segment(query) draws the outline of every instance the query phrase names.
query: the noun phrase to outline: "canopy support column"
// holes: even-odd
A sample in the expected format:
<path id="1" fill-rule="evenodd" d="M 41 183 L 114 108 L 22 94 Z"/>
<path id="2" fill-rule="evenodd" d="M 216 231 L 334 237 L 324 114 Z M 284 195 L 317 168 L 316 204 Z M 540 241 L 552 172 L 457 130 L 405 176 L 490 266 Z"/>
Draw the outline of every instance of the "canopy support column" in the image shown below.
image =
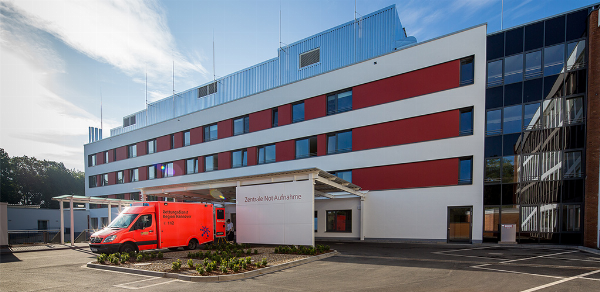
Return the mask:
<path id="1" fill-rule="evenodd" d="M 71 197 L 70 200 L 70 238 L 71 246 L 74 246 L 74 239 L 75 241 L 74 232 L 74 212 L 73 208 L 74 206 L 73 201 L 73 197 Z"/>
<path id="2" fill-rule="evenodd" d="M 64 203 L 63 201 L 59 201 L 60 207 L 60 232 L 61 244 L 62 244 L 66 243 L 64 241 Z"/>
<path id="3" fill-rule="evenodd" d="M 111 207 L 111 203 L 108 203 L 108 223 L 109 225 L 111 221 L 112 223 L 112 216 Z"/>
<path id="4" fill-rule="evenodd" d="M 141 190 L 141 200 L 142 202 L 146 202 L 146 195 L 144 190 Z"/>
<path id="5" fill-rule="evenodd" d="M 363 241 L 364 241 L 365 236 L 364 235 L 364 231 L 365 213 L 366 212 L 365 205 L 365 197 L 363 196 L 364 197 L 360 197 L 360 206 L 361 210 L 360 219 L 360 240 Z"/>

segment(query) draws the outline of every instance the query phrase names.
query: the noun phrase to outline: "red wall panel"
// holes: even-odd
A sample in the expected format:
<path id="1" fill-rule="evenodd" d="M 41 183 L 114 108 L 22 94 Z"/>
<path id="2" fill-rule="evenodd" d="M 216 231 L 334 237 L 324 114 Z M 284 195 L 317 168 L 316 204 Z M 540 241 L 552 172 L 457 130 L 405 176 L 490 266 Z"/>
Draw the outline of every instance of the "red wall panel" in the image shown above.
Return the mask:
<path id="1" fill-rule="evenodd" d="M 116 149 L 110 149 L 109 151 L 108 149 L 109 155 L 108 159 L 109 161 L 107 162 L 113 162 L 116 160 L 114 160 L 116 155 L 115 152 L 116 154 Z"/>
<path id="2" fill-rule="evenodd" d="M 395 76 L 380 80 L 357 86 L 353 88 L 353 109 L 357 109 L 412 97 L 454 88 L 459 87 L 460 71 L 460 60 L 455 60 Z"/>
<path id="3" fill-rule="evenodd" d="M 247 150 L 247 165 L 249 166 L 258 164 L 257 163 L 257 147 L 248 147 Z"/>
<path id="4" fill-rule="evenodd" d="M 291 104 L 287 104 L 278 107 L 278 126 L 282 126 L 284 125 L 291 124 L 292 117 L 292 113 L 291 111 L 292 109 Z"/>
<path id="5" fill-rule="evenodd" d="M 116 184 L 116 172 L 109 172 L 108 175 L 108 185 L 112 185 Z"/>
<path id="6" fill-rule="evenodd" d="M 204 172 L 204 157 L 200 157 L 196 158 L 198 159 L 198 172 L 200 173 Z"/>
<path id="7" fill-rule="evenodd" d="M 147 142 L 145 141 L 140 142 L 136 143 L 137 147 L 136 145 L 137 156 L 142 156 L 147 154 Z"/>
<path id="8" fill-rule="evenodd" d="M 402 164 L 366 168 L 354 169 L 352 173 L 352 182 L 366 190 L 380 190 L 438 186 L 458 185 L 458 168 L 459 158 L 446 159 Z"/>
<path id="9" fill-rule="evenodd" d="M 104 152 L 100 152 L 100 153 L 95 154 L 96 158 L 96 165 L 98 165 L 106 163 L 105 161 L 104 163 Z"/>
<path id="10" fill-rule="evenodd" d="M 326 95 L 320 95 L 322 96 L 318 96 L 311 98 L 305 100 L 305 120 L 308 120 L 321 117 L 326 116 Z"/>
<path id="11" fill-rule="evenodd" d="M 179 148 L 183 147 L 183 132 L 178 132 L 174 134 L 175 138 L 174 139 L 174 148 Z"/>
<path id="12" fill-rule="evenodd" d="M 460 113 L 458 109 L 449 111 L 422 116 L 395 121 L 356 128 L 352 130 L 352 150 L 355 151 L 411 143 L 454 137 L 459 136 L 459 119 Z"/>
<path id="13" fill-rule="evenodd" d="M 102 179 L 101 175 L 97 175 L 96 178 L 96 187 L 100 187 L 101 185 L 101 179 Z"/>
<path id="14" fill-rule="evenodd" d="M 233 132 L 233 123 L 232 119 L 228 119 L 220 122 L 218 122 L 218 139 L 220 139 L 232 136 Z"/>
<path id="15" fill-rule="evenodd" d="M 317 155 L 320 156 L 326 155 L 327 149 L 327 135 L 325 134 L 321 134 L 317 136 Z"/>
<path id="16" fill-rule="evenodd" d="M 124 183 L 129 183 L 130 181 L 130 170 L 128 169 L 123 171 L 124 177 Z"/>
<path id="17" fill-rule="evenodd" d="M 272 120 L 271 122 L 272 116 L 272 111 L 271 109 L 267 109 L 262 111 L 249 114 L 250 132 L 253 132 L 270 128 L 272 124 Z"/>
<path id="18" fill-rule="evenodd" d="M 166 135 L 157 138 L 157 152 L 159 152 L 169 150 L 171 149 L 170 135 Z"/>
<path id="19" fill-rule="evenodd" d="M 276 145 L 276 162 L 291 160 L 295 160 L 295 140 L 286 140 L 288 141 L 277 142 Z"/>
<path id="20" fill-rule="evenodd" d="M 198 144 L 203 142 L 203 129 L 200 125 L 200 127 L 192 128 L 190 131 L 190 143 L 191 145 Z"/>
<path id="21" fill-rule="evenodd" d="M 222 153 L 218 153 L 218 169 L 220 170 L 227 169 L 231 168 L 231 153 L 229 152 L 220 152 Z"/>
<path id="22" fill-rule="evenodd" d="M 162 175 L 162 169 L 161 169 L 163 165 L 163 164 L 158 163 L 160 164 L 158 164 L 156 165 L 156 169 L 155 178 L 160 178 L 164 177 Z"/>
<path id="23" fill-rule="evenodd" d="M 138 168 L 139 180 L 141 181 L 148 180 L 148 167 L 140 167 Z"/>
<path id="24" fill-rule="evenodd" d="M 173 166 L 174 164 L 174 176 L 178 176 L 186 174 L 185 173 L 185 160 L 176 160 L 178 161 L 174 161 Z"/>
<path id="25" fill-rule="evenodd" d="M 127 150 L 126 146 L 123 146 L 116 149 L 116 160 L 118 161 L 123 160 L 127 158 Z"/>

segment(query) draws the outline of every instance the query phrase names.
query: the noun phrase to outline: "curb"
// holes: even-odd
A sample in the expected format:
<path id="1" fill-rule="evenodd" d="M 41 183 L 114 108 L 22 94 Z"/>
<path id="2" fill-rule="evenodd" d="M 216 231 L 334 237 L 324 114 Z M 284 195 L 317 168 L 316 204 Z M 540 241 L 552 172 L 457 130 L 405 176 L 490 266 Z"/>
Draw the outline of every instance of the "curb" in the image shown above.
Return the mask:
<path id="1" fill-rule="evenodd" d="M 50 251 L 58 250 L 77 249 L 88 248 L 87 246 L 85 247 L 77 246 L 69 247 L 48 248 L 44 249 L 40 249 L 20 250 L 16 250 L 4 249 L 0 251 L 0 254 L 9 254 L 18 253 L 31 252 Z"/>
<path id="2" fill-rule="evenodd" d="M 600 250 L 592 248 L 581 246 L 580 246 L 577 248 L 581 251 L 598 255 L 600 255 Z"/>
<path id="3" fill-rule="evenodd" d="M 141 270 L 129 268 L 98 264 L 94 264 L 91 262 L 87 263 L 87 267 L 92 268 L 123 272 L 126 273 L 150 276 L 159 277 L 178 279 L 178 280 L 196 282 L 218 282 L 240 280 L 254 277 L 275 272 L 300 265 L 323 259 L 328 257 L 335 256 L 339 254 L 335 249 L 332 252 L 295 261 L 281 264 L 274 266 L 270 266 L 263 268 L 242 273 L 214 276 L 202 276 L 184 275 L 176 273 L 160 272 Z"/>

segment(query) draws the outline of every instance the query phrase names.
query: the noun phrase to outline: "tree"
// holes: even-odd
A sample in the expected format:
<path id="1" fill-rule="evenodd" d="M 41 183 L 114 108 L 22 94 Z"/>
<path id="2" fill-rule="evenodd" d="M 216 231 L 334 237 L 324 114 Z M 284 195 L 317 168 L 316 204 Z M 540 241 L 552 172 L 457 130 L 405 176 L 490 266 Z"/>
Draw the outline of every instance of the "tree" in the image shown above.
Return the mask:
<path id="1" fill-rule="evenodd" d="M 0 148 L 0 202 L 6 202 L 10 204 L 17 204 L 20 200 L 20 196 L 17 192 L 12 171 L 11 159 L 10 158 L 3 148 Z"/>

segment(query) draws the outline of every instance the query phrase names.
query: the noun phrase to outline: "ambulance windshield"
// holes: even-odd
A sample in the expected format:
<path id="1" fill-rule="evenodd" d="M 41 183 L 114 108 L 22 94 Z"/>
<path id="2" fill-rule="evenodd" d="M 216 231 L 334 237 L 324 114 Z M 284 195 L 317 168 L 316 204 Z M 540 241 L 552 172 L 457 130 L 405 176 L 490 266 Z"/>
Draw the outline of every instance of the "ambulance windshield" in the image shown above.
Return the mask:
<path id="1" fill-rule="evenodd" d="M 124 214 L 122 213 L 116 218 L 107 226 L 110 228 L 125 228 L 129 226 L 134 220 L 138 215 L 139 214 Z"/>

